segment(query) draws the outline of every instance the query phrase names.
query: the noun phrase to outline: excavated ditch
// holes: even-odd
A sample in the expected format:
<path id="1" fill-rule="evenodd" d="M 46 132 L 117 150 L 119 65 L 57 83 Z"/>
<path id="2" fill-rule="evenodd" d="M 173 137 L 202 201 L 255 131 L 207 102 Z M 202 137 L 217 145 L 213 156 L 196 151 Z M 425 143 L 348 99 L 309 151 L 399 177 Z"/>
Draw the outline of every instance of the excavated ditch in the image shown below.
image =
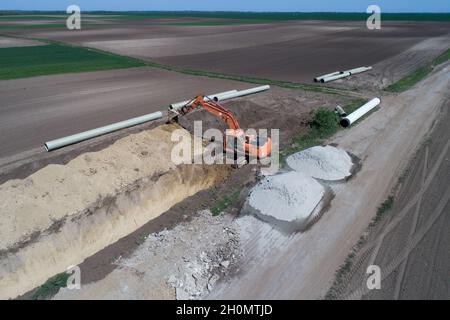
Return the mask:
<path id="1" fill-rule="evenodd" d="M 167 125 L 128 136 L 100 151 L 81 155 L 65 165 L 49 165 L 23 180 L 11 180 L 0 186 L 0 232 L 3 236 L 0 240 L 0 298 L 14 298 L 42 284 L 49 278 L 65 270 L 71 266 L 80 264 L 83 260 L 134 231 L 149 221 L 157 217 L 179 202 L 202 190 L 209 188 L 224 180 L 229 174 L 231 169 L 224 165 L 175 165 L 170 160 L 170 153 L 174 144 L 171 140 L 172 131 L 180 128 L 175 125 Z"/>

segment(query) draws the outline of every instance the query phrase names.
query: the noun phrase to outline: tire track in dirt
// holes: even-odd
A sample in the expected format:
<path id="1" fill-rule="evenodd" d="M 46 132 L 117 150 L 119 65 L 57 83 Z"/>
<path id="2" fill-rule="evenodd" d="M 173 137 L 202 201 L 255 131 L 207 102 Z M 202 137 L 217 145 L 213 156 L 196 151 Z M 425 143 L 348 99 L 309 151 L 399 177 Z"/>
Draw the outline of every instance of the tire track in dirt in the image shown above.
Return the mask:
<path id="1" fill-rule="evenodd" d="M 399 274 L 395 285 L 394 298 L 396 300 L 398 300 L 404 279 L 405 273 L 408 264 L 409 258 L 409 254 L 401 265 Z M 416 231 L 420 211 L 424 193 L 422 193 L 418 200 L 414 214 L 413 221 L 408 237 L 408 243 Z M 422 181 L 421 185 L 423 186 L 426 181 L 426 176 L 428 163 L 429 151 L 429 147 L 426 145 L 424 162 L 422 174 Z"/>
<path id="2" fill-rule="evenodd" d="M 388 276 L 392 274 L 408 256 L 411 252 L 420 242 L 443 212 L 445 207 L 450 200 L 450 185 L 446 191 L 444 196 L 439 203 L 432 215 L 430 219 L 425 224 L 413 237 L 407 245 L 395 259 L 390 262 L 387 266 L 382 269 L 383 270 L 382 274 L 381 281 L 385 280 Z M 370 291 L 367 287 L 362 286 L 358 289 L 354 291 L 344 299 L 351 299 L 349 300 L 359 299 Z"/>
<path id="3" fill-rule="evenodd" d="M 363 262 L 366 258 L 366 253 L 371 251 L 371 255 L 367 265 L 373 265 L 377 259 L 380 249 L 387 234 L 389 234 L 403 219 L 406 215 L 414 206 L 420 202 L 424 194 L 435 177 L 441 165 L 445 159 L 446 154 L 450 147 L 450 140 L 445 146 L 439 156 L 437 161 L 431 170 L 430 175 L 426 176 L 425 168 L 428 166 L 428 160 L 424 160 L 424 170 L 422 176 L 423 183 L 419 191 L 394 218 L 390 217 L 382 228 L 383 232 L 366 246 L 365 252 L 359 260 L 355 268 L 354 266 L 350 272 L 350 276 L 346 277 L 346 280 L 350 280 L 357 272 Z M 338 295 L 337 299 L 349 299 L 349 296 Z M 346 288 L 339 288 L 341 293 Z M 417 223 L 417 220 L 413 224 L 414 228 Z M 416 220 L 418 219 L 418 213 L 415 219 Z M 428 150 L 426 156 L 428 159 Z M 412 233 L 409 238 L 412 239 Z"/>

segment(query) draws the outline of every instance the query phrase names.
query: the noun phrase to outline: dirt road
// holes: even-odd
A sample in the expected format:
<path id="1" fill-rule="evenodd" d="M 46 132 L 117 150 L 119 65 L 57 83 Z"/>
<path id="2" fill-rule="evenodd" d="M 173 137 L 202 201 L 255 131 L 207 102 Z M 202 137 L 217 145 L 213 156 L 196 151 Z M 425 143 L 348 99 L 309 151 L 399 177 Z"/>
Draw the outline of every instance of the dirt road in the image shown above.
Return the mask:
<path id="1" fill-rule="evenodd" d="M 246 259 L 242 266 L 240 275 L 232 280 L 221 284 L 208 298 L 258 299 L 277 298 L 296 299 L 300 298 L 315 299 L 323 297 L 334 278 L 334 273 L 344 261 L 350 249 L 368 225 L 375 213 L 378 206 L 383 202 L 409 158 L 431 126 L 433 121 L 446 99 L 450 85 L 450 68 L 447 64 L 413 89 L 400 95 L 382 97 L 382 109 L 363 122 L 337 135 L 332 142 L 362 158 L 362 169 L 356 176 L 345 184 L 335 186 L 336 198 L 332 201 L 330 210 L 307 232 L 293 235 L 284 235 L 257 220 L 246 223 L 246 233 L 241 234 Z"/>
<path id="2" fill-rule="evenodd" d="M 344 299 L 352 298 L 379 299 L 449 299 L 450 256 L 449 245 L 450 238 L 447 231 L 450 227 L 450 191 L 448 182 L 450 181 L 450 131 L 447 126 L 450 119 L 449 101 L 447 101 L 432 132 L 425 140 L 405 172 L 395 193 L 394 207 L 367 236 L 367 241 L 358 250 L 345 280 L 335 284 L 329 298 Z M 366 272 L 368 265 L 378 265 L 381 271 L 382 279 L 380 290 L 369 291 L 366 287 L 367 276 Z"/>

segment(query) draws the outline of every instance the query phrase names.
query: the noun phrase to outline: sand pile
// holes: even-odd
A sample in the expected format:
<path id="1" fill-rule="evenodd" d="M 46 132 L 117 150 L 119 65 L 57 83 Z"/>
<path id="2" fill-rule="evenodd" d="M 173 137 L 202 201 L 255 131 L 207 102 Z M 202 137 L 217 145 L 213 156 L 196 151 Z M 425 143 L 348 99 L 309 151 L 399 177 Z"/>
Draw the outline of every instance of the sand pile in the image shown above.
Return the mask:
<path id="1" fill-rule="evenodd" d="M 65 270 L 71 265 L 77 265 L 86 258 L 137 229 L 150 220 L 158 216 L 180 201 L 223 180 L 228 174 L 230 169 L 226 166 L 188 165 L 175 165 L 171 160 L 171 152 L 175 142 L 171 142 L 171 133 L 180 126 L 166 125 L 129 136 L 100 151 L 81 155 L 65 165 L 49 165 L 23 180 L 11 180 L 0 186 L 0 298 L 8 298 L 17 296 L 43 283 L 50 277 Z"/>
<path id="2" fill-rule="evenodd" d="M 301 172 L 305 174 L 318 179 L 331 181 L 336 180 L 341 180 L 351 175 L 351 170 L 353 166 L 352 159 L 346 151 L 330 146 L 316 146 L 292 155 L 287 158 L 287 163 L 289 167 L 298 172 Z"/>
<path id="3" fill-rule="evenodd" d="M 272 220 L 269 222 L 294 223 L 300 226 L 310 219 L 311 213 L 317 208 L 325 194 L 325 188 L 313 178 L 298 172 L 289 172 L 273 176 L 266 177 L 257 184 L 253 189 L 249 197 L 249 205 L 253 208 L 257 210 L 257 215 L 266 220 Z"/>

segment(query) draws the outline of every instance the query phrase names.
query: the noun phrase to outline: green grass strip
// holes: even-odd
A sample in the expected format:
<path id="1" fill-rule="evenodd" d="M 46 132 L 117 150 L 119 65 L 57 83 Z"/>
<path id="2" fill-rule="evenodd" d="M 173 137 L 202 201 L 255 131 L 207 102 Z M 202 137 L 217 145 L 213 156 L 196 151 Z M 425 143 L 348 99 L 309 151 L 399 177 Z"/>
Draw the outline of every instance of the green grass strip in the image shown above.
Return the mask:
<path id="1" fill-rule="evenodd" d="M 211 212 L 213 216 L 217 216 L 231 206 L 238 200 L 241 190 L 236 190 L 230 195 L 217 202 L 215 206 L 211 208 Z"/>
<path id="2" fill-rule="evenodd" d="M 185 18 L 210 18 L 267 20 L 278 21 L 301 20 L 324 20 L 347 21 L 365 21 L 369 15 L 363 12 L 358 13 L 350 12 L 262 12 L 200 11 L 124 11 L 120 12 L 108 11 L 83 11 L 84 14 L 91 15 L 98 15 L 108 19 L 125 19 L 130 20 L 137 19 L 162 19 Z M 382 21 L 450 21 L 450 13 L 382 13 Z M 0 11 L 0 20 L 12 20 L 15 15 L 19 19 L 49 19 L 53 17 L 45 17 L 44 15 L 56 16 L 52 19 L 61 18 L 56 15 L 66 15 L 65 11 L 6 11 Z"/>
<path id="3" fill-rule="evenodd" d="M 117 15 L 121 15 L 114 18 L 119 19 L 163 19 L 186 18 L 211 18 L 234 19 L 250 19 L 279 21 L 302 20 L 323 20 L 346 21 L 364 21 L 368 19 L 369 14 L 365 13 L 355 13 L 313 12 L 263 12 L 259 13 L 255 12 L 211 12 L 189 11 L 166 11 L 162 12 L 154 11 L 149 11 L 145 12 L 92 12 L 92 14 Z M 383 21 L 450 21 L 450 13 L 383 13 L 382 16 Z"/>
<path id="4" fill-rule="evenodd" d="M 49 279 L 41 286 L 36 289 L 33 293 L 31 297 L 32 300 L 41 300 L 48 299 L 52 297 L 56 294 L 57 294 L 60 288 L 66 287 L 67 283 L 67 281 L 70 275 L 67 273 L 61 273 Z"/>
<path id="5" fill-rule="evenodd" d="M 405 91 L 411 88 L 419 82 L 425 78 L 432 72 L 435 67 L 446 62 L 450 60 L 450 49 L 447 49 L 446 51 L 430 62 L 423 66 L 417 69 L 413 72 L 405 77 L 392 84 L 384 90 L 390 92 L 399 93 Z"/>
<path id="6" fill-rule="evenodd" d="M 444 63 L 450 60 L 450 48 L 443 53 L 437 57 L 434 61 L 434 65 L 436 66 Z"/>
<path id="7" fill-rule="evenodd" d="M 376 226 L 389 211 L 393 208 L 394 204 L 394 196 L 390 195 L 380 206 L 377 210 L 377 214 L 376 215 L 371 222 L 368 228 L 372 228 Z"/>
<path id="8" fill-rule="evenodd" d="M 59 44 L 53 43 L 41 46 L 2 48 L 0 48 L 0 79 L 3 80 L 23 78 L 44 75 L 71 73 L 127 68 L 143 66 L 146 65 L 138 60 L 100 52 L 90 49 Z"/>

